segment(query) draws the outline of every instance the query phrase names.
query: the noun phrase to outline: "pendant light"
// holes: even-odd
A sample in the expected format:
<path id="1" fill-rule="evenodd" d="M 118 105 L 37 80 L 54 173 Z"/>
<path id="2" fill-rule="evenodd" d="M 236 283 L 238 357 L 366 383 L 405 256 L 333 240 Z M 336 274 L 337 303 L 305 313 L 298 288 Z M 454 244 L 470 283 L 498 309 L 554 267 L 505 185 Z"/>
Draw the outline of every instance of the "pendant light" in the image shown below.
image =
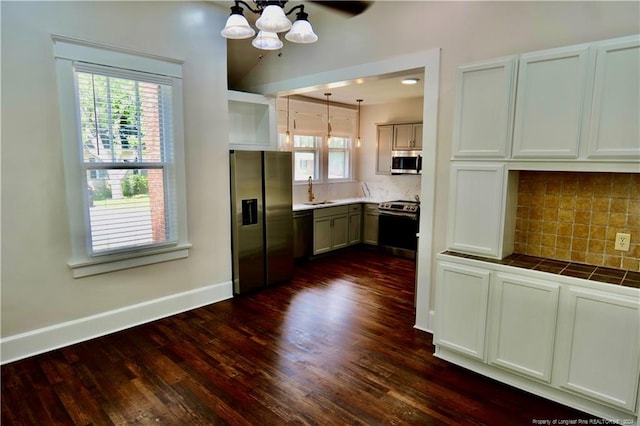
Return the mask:
<path id="1" fill-rule="evenodd" d="M 290 96 L 287 96 L 287 112 L 286 116 L 287 124 L 287 129 L 285 135 L 285 144 L 287 148 L 290 146 L 291 142 L 291 134 L 289 128 L 289 115 L 290 109 L 289 104 L 290 100 Z"/>
<path id="2" fill-rule="evenodd" d="M 360 129 L 360 113 L 361 103 L 364 99 L 357 99 L 356 101 L 358 104 L 357 123 L 357 130 L 356 147 L 360 149 L 361 144 Z"/>
<path id="3" fill-rule="evenodd" d="M 329 96 L 331 96 L 331 93 L 323 93 L 326 97 L 327 115 L 327 145 L 329 145 L 331 138 L 331 125 L 330 121 L 329 104 Z"/>

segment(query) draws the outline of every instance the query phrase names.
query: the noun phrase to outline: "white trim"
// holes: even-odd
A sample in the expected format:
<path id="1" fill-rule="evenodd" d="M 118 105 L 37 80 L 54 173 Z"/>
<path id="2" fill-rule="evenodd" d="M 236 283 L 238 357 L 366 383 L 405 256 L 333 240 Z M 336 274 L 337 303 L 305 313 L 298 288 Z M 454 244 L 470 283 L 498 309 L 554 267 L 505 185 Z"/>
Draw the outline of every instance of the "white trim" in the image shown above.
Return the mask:
<path id="1" fill-rule="evenodd" d="M 141 266 L 168 261 L 180 259 L 188 257 L 191 244 L 185 244 L 172 247 L 167 247 L 152 249 L 147 252 L 142 251 L 140 254 L 135 254 L 129 251 L 119 257 L 117 254 L 104 256 L 95 257 L 88 261 L 78 262 L 69 262 L 69 266 L 73 271 L 73 277 L 78 278 Z"/>
<path id="2" fill-rule="evenodd" d="M 182 78 L 182 67 L 183 61 L 175 59 L 158 56 L 114 46 L 58 35 L 52 35 L 54 46 L 55 57 L 64 59 L 77 60 L 102 65 L 107 64 L 120 68 L 168 76 L 178 78 Z"/>
<path id="3" fill-rule="evenodd" d="M 200 307 L 232 298 L 232 281 L 227 281 L 147 301 L 141 303 L 38 329 L 0 339 L 0 349 L 1 357 L 0 364 L 4 364 L 49 351 L 102 336 Z"/>
<path id="4" fill-rule="evenodd" d="M 188 257 L 190 245 L 188 240 L 183 111 L 182 61 L 130 51 L 125 49 L 54 35 L 52 35 L 56 64 L 58 92 L 65 176 L 66 198 L 71 239 L 71 257 L 69 264 L 76 278 Z M 159 79 L 172 86 L 172 97 L 173 161 L 165 165 L 164 169 L 174 176 L 166 183 L 173 188 L 167 188 L 174 198 L 175 210 L 171 218 L 173 234 L 170 239 L 177 242 L 177 246 L 137 251 L 133 250 L 110 257 L 91 256 L 87 243 L 88 213 L 87 200 L 83 196 L 86 192 L 86 176 L 80 156 L 77 143 L 80 139 L 74 68 L 74 60 L 94 63 L 102 67 L 119 67 L 139 73 L 147 73 L 170 76 Z M 93 69 L 94 67 L 81 65 L 82 69 Z"/>
<path id="5" fill-rule="evenodd" d="M 610 407 L 550 386 L 546 384 L 537 382 L 483 363 L 437 345 L 434 356 L 482 375 L 538 396 L 608 420 L 611 424 L 624 424 L 633 425 L 637 424 L 637 415 Z"/>

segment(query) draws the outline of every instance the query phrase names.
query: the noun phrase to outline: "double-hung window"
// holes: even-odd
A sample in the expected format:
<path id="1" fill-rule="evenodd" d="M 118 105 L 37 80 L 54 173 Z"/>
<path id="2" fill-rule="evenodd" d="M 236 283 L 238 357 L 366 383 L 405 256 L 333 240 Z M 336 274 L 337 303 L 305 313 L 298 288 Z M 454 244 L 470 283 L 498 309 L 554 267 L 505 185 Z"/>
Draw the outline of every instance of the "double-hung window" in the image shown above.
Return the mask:
<path id="1" fill-rule="evenodd" d="M 340 179 L 345 180 L 350 178 L 350 168 L 351 138 L 347 137 L 342 137 L 332 136 L 328 142 L 328 180 L 336 180 Z"/>
<path id="2" fill-rule="evenodd" d="M 323 138 L 320 136 L 297 134 L 293 136 L 293 141 L 294 181 L 306 181 L 311 177 L 313 181 L 318 180 L 320 175 L 320 148 Z"/>
<path id="3" fill-rule="evenodd" d="M 95 46 L 55 37 L 68 205 L 72 235 L 72 258 L 69 264 L 77 277 L 184 257 L 188 255 L 184 185 L 184 164 L 182 140 L 181 67 L 178 63 Z"/>

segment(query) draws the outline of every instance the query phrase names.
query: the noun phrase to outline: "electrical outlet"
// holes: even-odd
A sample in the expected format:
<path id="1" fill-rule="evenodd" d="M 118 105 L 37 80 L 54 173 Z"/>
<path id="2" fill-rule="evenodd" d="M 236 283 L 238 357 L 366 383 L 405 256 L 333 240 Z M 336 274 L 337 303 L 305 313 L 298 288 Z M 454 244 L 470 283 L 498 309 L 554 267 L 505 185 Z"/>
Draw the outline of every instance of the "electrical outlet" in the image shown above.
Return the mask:
<path id="1" fill-rule="evenodd" d="M 618 233 L 616 234 L 615 243 L 615 250 L 624 251 L 629 251 L 630 247 L 630 239 L 631 235 L 627 233 Z"/>

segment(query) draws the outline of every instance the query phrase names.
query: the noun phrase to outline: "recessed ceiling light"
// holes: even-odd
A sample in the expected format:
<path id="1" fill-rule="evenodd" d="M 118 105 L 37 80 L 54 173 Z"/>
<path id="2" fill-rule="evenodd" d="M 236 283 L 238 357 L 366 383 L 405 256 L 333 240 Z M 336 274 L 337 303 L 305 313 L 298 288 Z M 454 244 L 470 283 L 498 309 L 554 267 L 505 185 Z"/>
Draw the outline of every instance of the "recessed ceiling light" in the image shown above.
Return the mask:
<path id="1" fill-rule="evenodd" d="M 402 84 L 410 85 L 415 84 L 417 83 L 419 79 L 415 78 L 406 78 L 401 81 Z"/>

